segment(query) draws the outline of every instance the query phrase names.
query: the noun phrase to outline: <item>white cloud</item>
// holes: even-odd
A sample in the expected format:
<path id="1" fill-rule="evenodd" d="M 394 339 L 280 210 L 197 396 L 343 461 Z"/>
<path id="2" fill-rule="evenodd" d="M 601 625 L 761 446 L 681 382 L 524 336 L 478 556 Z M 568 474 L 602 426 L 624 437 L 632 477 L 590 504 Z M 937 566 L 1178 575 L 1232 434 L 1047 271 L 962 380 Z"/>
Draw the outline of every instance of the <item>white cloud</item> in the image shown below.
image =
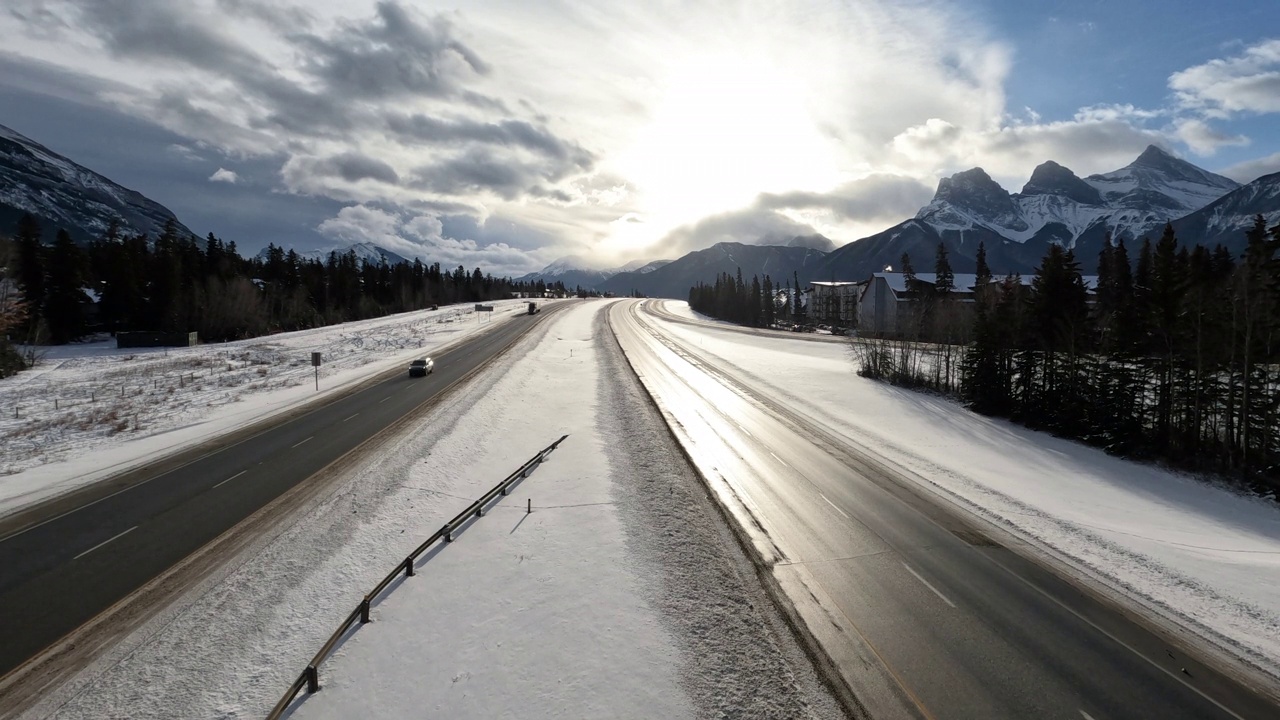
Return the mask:
<path id="1" fill-rule="evenodd" d="M 1242 183 L 1248 183 L 1265 175 L 1280 173 L 1280 152 L 1265 157 L 1236 164 L 1219 171 L 1222 175 Z"/>
<path id="2" fill-rule="evenodd" d="M 1179 102 L 1183 107 L 1201 111 L 1210 116 L 1223 118 L 1242 112 L 1268 113 L 1280 112 L 1280 39 L 1272 39 L 1253 45 L 1234 57 L 1217 59 L 1174 73 L 1169 79 L 1169 85 L 1175 92 Z"/>
<path id="3" fill-rule="evenodd" d="M 486 272 L 497 275 L 520 275 L 540 268 L 545 264 L 542 254 L 529 253 L 501 242 L 481 244 L 471 239 L 459 239 L 445 236 L 440 218 L 431 214 L 408 215 L 366 205 L 351 205 L 341 209 L 337 215 L 322 222 L 316 229 L 324 236 L 347 245 L 362 242 L 370 242 L 411 259 L 418 258 L 425 262 L 439 262 L 445 269 L 461 265 L 469 269 L 479 267 Z"/>
<path id="4" fill-rule="evenodd" d="M 1234 135 L 1223 132 L 1213 127 L 1203 120 L 1194 118 L 1180 118 L 1174 122 L 1174 131 L 1177 138 L 1183 142 L 1195 153 L 1202 156 L 1212 155 L 1220 148 L 1226 146 L 1240 146 L 1249 144 L 1249 139 L 1241 135 Z"/>
<path id="5" fill-rule="evenodd" d="M 1054 160 L 1070 168 L 1079 176 L 1112 170 L 1130 162 L 1149 144 L 1166 142 L 1168 138 L 1163 131 L 1146 129 L 1112 113 L 1090 111 L 1068 121 L 1029 123 L 1006 123 L 987 128 L 963 128 L 937 118 L 905 130 L 892 141 L 897 166 L 915 168 L 924 175 L 942 176 L 973 167 L 981 167 L 1003 184 L 1017 183 L 1029 176 L 1035 166 L 1047 160 Z"/>
<path id="6" fill-rule="evenodd" d="M 208 179 L 214 182 L 222 182 L 232 184 L 239 182 L 239 175 L 233 171 L 221 167 L 211 175 Z"/>

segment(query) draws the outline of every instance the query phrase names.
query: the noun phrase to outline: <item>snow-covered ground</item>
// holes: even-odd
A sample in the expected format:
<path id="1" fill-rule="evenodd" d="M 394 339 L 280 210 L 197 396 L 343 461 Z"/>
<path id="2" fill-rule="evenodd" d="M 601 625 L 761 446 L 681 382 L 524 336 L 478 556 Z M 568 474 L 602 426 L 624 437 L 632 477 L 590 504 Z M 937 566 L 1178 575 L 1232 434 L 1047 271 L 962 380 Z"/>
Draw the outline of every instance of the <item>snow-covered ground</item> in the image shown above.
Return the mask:
<path id="1" fill-rule="evenodd" d="M 418 356 L 431 353 L 524 312 L 527 300 L 495 301 L 493 313 L 474 313 L 474 305 L 464 304 L 234 342 L 179 348 L 116 349 L 114 340 L 37 349 L 37 366 L 0 381 L 0 516 L 136 466 L 144 462 L 342 390 Z M 322 352 L 318 392 L 310 353 Z"/>
<path id="2" fill-rule="evenodd" d="M 920 483 L 1019 535 L 1098 580 L 1266 670 L 1280 677 L 1280 510 L 1273 502 L 1244 496 L 1186 475 L 1113 457 L 1097 449 L 973 413 L 944 398 L 907 391 L 857 376 L 849 347 L 658 321 L 662 329 L 700 352 L 710 354 L 749 377 L 753 385 L 799 409 L 822 424 L 905 469 Z M 667 311 L 691 319 L 703 319 L 682 302 L 664 301 Z"/>
<path id="3" fill-rule="evenodd" d="M 741 553 L 599 319 L 608 302 L 580 303 L 544 323 L 508 355 L 382 447 L 327 495 L 300 509 L 273 537 L 262 539 L 62 686 L 49 691 L 24 718 L 178 717 L 261 718 L 361 596 L 423 539 L 495 483 L 563 433 L 570 437 L 508 496 L 400 583 L 373 610 L 373 623 L 357 629 L 319 670 L 323 689 L 293 707 L 295 718 L 414 717 L 524 718 L 529 717 L 838 717 L 840 712 L 758 585 L 749 562 Z"/>

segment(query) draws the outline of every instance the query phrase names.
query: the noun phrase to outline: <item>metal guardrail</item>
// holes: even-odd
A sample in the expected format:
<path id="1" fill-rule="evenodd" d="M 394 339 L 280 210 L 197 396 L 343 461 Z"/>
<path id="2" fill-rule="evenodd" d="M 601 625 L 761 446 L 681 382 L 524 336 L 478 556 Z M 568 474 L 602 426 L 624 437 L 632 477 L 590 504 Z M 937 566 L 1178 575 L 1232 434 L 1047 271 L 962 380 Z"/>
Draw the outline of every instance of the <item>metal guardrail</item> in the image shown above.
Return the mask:
<path id="1" fill-rule="evenodd" d="M 415 562 L 429 547 L 442 539 L 446 542 L 453 542 L 453 534 L 474 517 L 482 517 L 486 506 L 500 495 L 505 496 L 512 484 L 524 478 L 567 438 L 567 433 L 526 462 L 518 469 L 451 520 L 414 550 L 369 593 L 364 596 L 360 603 L 346 618 L 312 659 L 267 716 L 267 720 L 278 720 L 305 686 L 308 694 L 316 692 L 320 689 L 318 670 L 320 664 L 328 658 L 341 639 L 353 625 L 370 623 L 370 605 L 403 573 L 407 578 L 415 575 Z"/>

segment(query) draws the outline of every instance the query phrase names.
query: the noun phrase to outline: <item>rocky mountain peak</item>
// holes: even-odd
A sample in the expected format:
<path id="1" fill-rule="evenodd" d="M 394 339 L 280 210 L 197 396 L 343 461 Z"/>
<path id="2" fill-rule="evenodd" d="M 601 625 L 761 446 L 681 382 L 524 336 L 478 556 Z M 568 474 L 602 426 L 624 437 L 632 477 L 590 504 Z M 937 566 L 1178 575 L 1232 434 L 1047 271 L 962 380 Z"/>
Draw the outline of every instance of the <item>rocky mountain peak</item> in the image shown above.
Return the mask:
<path id="1" fill-rule="evenodd" d="M 972 211 L 984 217 L 1000 217 L 1016 212 L 1010 195 L 981 168 L 977 167 L 941 179 L 932 204 L 937 205 L 943 202 Z"/>
<path id="2" fill-rule="evenodd" d="M 780 244 L 789 247 L 803 247 L 826 252 L 831 252 L 835 250 L 836 246 L 830 239 L 820 234 L 807 235 L 795 236 L 788 241 Z"/>
<path id="3" fill-rule="evenodd" d="M 137 192 L 123 187 L 7 127 L 0 125 L 0 232 L 10 232 L 24 212 L 33 215 L 41 225 L 46 237 L 51 238 L 56 230 L 65 228 L 76 242 L 86 243 L 103 235 L 113 222 L 123 234 L 146 234 L 155 238 L 168 222 L 177 220 L 170 210 Z M 179 233 L 190 234 L 190 230 L 178 223 Z"/>
<path id="4" fill-rule="evenodd" d="M 1189 182 L 1219 190 L 1219 194 L 1240 187 L 1239 183 L 1222 176 L 1209 172 L 1154 145 L 1149 145 L 1130 165 L 1116 173 L 1108 173 L 1107 177 L 1128 171 L 1142 183 L 1176 181 Z"/>
<path id="5" fill-rule="evenodd" d="M 1035 195 L 1056 195 L 1066 197 L 1086 205 L 1099 205 L 1104 202 L 1098 190 L 1084 181 L 1067 168 L 1053 161 L 1048 161 L 1036 167 L 1029 180 L 1024 186 L 1021 194 L 1026 196 Z"/>

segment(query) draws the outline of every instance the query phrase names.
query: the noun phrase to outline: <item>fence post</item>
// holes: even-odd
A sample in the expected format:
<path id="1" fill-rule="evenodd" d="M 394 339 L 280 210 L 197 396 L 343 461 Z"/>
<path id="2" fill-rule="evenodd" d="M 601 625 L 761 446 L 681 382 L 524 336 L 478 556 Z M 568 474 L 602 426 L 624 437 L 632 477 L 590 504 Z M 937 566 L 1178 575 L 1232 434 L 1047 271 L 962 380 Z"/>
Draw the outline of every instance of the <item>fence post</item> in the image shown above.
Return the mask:
<path id="1" fill-rule="evenodd" d="M 360 607 L 360 621 L 362 624 L 366 624 L 370 622 L 370 601 L 368 596 L 365 596 L 362 601 Z"/>
<path id="2" fill-rule="evenodd" d="M 318 669 L 313 665 L 308 665 L 304 672 L 307 683 L 307 690 L 308 694 L 317 692 L 320 688 L 318 680 Z"/>

